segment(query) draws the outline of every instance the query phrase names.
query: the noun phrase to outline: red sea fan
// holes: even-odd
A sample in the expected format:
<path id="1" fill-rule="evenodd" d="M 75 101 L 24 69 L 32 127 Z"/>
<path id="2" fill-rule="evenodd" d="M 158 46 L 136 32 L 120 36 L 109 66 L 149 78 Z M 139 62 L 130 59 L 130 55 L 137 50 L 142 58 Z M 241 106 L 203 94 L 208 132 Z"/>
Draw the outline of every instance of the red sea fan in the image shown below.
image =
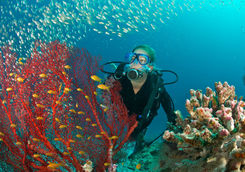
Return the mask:
<path id="1" fill-rule="evenodd" d="M 35 170 L 44 171 L 50 171 L 54 170 L 61 171 L 84 171 L 83 166 L 88 159 L 92 161 L 94 168 L 98 171 L 103 171 L 113 165 L 113 157 L 122 147 L 127 140 L 137 124 L 135 116 L 128 117 L 127 110 L 119 94 L 120 86 L 115 82 L 110 81 L 106 82 L 112 84 L 109 90 L 99 90 L 97 87 L 99 83 L 90 78 L 99 71 L 98 57 L 91 56 L 86 50 L 72 49 L 68 48 L 65 44 L 56 41 L 47 44 L 38 41 L 30 57 L 25 61 L 14 53 L 7 47 L 3 48 L 0 57 L 0 123 L 0 157 L 1 161 L 12 166 L 15 170 L 24 171 L 31 171 Z"/>
<path id="2" fill-rule="evenodd" d="M 105 84 L 111 89 L 107 90 L 102 90 L 97 88 L 97 86 L 102 83 L 95 81 L 90 77 L 98 73 L 98 58 L 91 56 L 86 50 L 74 50 L 72 58 L 69 60 L 73 70 L 70 74 L 73 79 L 75 88 L 80 91 L 75 92 L 72 96 L 74 100 L 80 107 L 78 107 L 78 111 L 83 112 L 76 121 L 83 121 L 82 124 L 86 131 L 85 138 L 89 138 L 89 147 L 86 147 L 86 152 L 89 152 L 90 158 L 93 159 L 96 166 L 96 171 L 102 171 L 113 164 L 112 157 L 120 150 L 131 134 L 137 125 L 136 117 L 134 116 L 129 117 L 127 109 L 123 102 L 119 93 L 120 89 L 120 84 L 117 82 L 110 79 L 109 78 Z"/>

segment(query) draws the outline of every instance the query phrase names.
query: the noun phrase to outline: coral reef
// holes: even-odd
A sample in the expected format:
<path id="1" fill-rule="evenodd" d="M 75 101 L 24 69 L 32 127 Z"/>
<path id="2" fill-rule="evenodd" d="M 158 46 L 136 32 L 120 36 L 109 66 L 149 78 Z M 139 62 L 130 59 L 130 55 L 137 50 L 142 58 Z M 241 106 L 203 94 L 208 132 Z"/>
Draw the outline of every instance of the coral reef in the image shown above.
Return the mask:
<path id="1" fill-rule="evenodd" d="M 30 57 L 26 58 L 18 57 L 16 53 L 12 52 L 10 47 L 2 47 L 0 53 L 0 162 L 1 168 L 8 168 L 10 164 L 15 171 L 92 171 L 93 168 L 97 171 L 115 171 L 115 161 L 113 157 L 122 147 L 127 140 L 134 129 L 137 125 L 136 116 L 127 116 L 127 110 L 121 99 L 119 94 L 120 86 L 114 81 L 108 81 L 109 86 L 101 83 L 101 79 L 95 75 L 99 71 L 98 58 L 90 55 L 87 51 L 68 47 L 64 44 L 57 41 L 48 43 L 37 41 L 34 49 Z"/>
<path id="2" fill-rule="evenodd" d="M 215 84 L 215 92 L 210 88 L 206 88 L 206 94 L 203 94 L 201 90 L 190 90 L 191 98 L 186 101 L 186 108 L 190 115 L 184 119 L 179 111 L 176 112 L 177 116 L 176 122 L 180 129 L 172 130 L 166 130 L 163 137 L 166 141 L 162 149 L 160 164 L 162 171 L 193 171 L 195 168 L 195 171 L 245 171 L 245 113 L 244 109 L 245 103 L 242 99 L 242 97 L 238 99 L 235 94 L 235 87 L 230 85 L 226 82 L 223 83 L 219 82 Z"/>
<path id="3" fill-rule="evenodd" d="M 159 164 L 158 164 L 160 149 L 162 145 L 162 141 L 159 140 L 158 142 L 155 142 L 149 146 L 145 146 L 142 150 L 133 156 L 129 156 L 134 150 L 135 146 L 135 142 L 127 142 L 124 146 L 120 152 L 124 155 L 117 154 L 117 156 L 120 156 L 120 160 L 117 163 L 117 171 L 120 172 L 133 172 L 137 171 L 144 172 L 158 172 L 159 170 Z"/>

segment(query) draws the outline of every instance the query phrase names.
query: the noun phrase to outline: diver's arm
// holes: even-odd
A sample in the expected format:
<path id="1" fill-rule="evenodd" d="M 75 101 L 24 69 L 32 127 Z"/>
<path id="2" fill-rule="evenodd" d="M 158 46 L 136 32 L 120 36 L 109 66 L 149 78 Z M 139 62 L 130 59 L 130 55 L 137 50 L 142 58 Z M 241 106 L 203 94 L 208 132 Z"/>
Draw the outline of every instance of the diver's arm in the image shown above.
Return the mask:
<path id="1" fill-rule="evenodd" d="M 175 120 L 176 118 L 176 114 L 174 112 L 174 105 L 172 100 L 170 96 L 164 87 L 161 87 L 161 95 L 160 95 L 161 97 L 160 98 L 161 104 L 163 108 L 167 115 L 168 121 L 172 123 L 173 124 L 177 123 L 176 122 Z"/>

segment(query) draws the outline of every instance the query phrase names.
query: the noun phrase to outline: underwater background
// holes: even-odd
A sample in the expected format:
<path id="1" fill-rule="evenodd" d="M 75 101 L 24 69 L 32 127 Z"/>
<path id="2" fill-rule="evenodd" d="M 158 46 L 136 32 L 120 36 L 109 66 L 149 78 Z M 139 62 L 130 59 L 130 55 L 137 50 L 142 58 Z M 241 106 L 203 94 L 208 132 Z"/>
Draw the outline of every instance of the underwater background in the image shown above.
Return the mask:
<path id="1" fill-rule="evenodd" d="M 130 51 L 136 46 L 142 44 L 147 44 L 153 47 L 156 52 L 156 64 L 158 68 L 171 70 L 177 73 L 179 77 L 179 81 L 175 84 L 167 85 L 166 88 L 173 100 L 176 108 L 186 115 L 185 101 L 189 96 L 189 89 L 201 89 L 204 93 L 207 86 L 214 88 L 214 82 L 222 81 L 226 81 L 236 87 L 236 92 L 238 96 L 243 96 L 245 89 L 243 79 L 245 72 L 245 1 L 201 1 L 188 1 L 183 1 L 179 0 L 176 5 L 171 6 L 178 15 L 170 14 L 168 19 L 164 16 L 157 16 L 166 20 L 165 23 L 158 22 L 155 29 L 150 28 L 147 32 L 142 27 L 151 27 L 148 25 L 139 25 L 141 31 L 138 32 L 132 31 L 121 37 L 112 35 L 98 34 L 90 31 L 85 38 L 79 42 L 79 46 L 86 48 L 94 55 L 101 55 L 104 62 L 115 60 L 123 60 L 126 53 Z M 164 129 L 166 125 L 166 120 L 165 111 L 161 108 L 156 118 L 154 119 L 147 132 L 146 139 L 150 140 L 161 133 Z M 172 81 L 176 78 L 170 73 L 164 73 L 162 78 L 167 82 Z M 149 24 L 155 17 L 149 14 Z M 175 1 L 162 1 L 170 4 Z M 156 7 L 152 7 L 152 11 L 156 10 Z M 157 6 L 160 8 L 165 6 Z M 183 6 L 183 10 L 179 9 Z"/>
<path id="2" fill-rule="evenodd" d="M 201 1 L 195 0 L 147 0 L 139 1 L 119 0 L 92 1 L 86 0 L 82 1 L 74 0 L 60 1 L 28 0 L 14 1 L 0 0 L 0 46 L 7 44 L 13 45 L 15 51 L 23 56 L 28 56 L 34 44 L 34 41 L 38 39 L 49 42 L 57 39 L 69 45 L 87 49 L 93 56 L 102 56 L 101 64 L 111 61 L 125 61 L 124 57 L 126 53 L 131 51 L 135 46 L 142 44 L 147 44 L 154 48 L 156 52 L 156 64 L 159 69 L 171 70 L 177 73 L 179 77 L 178 82 L 174 84 L 165 86 L 173 100 L 175 105 L 175 110 L 179 109 L 186 116 L 185 101 L 189 96 L 189 89 L 200 89 L 204 91 L 207 86 L 214 88 L 214 82 L 222 81 L 226 81 L 230 84 L 235 86 L 237 96 L 243 96 L 245 91 L 243 77 L 245 73 L 245 0 L 205 0 Z M 166 116 L 161 107 L 157 116 L 147 130 L 146 140 L 152 140 L 162 132 L 166 127 Z M 170 73 L 164 73 L 163 76 L 164 81 L 169 82 L 176 78 Z M 99 76 L 105 78 L 106 74 L 100 73 Z"/>

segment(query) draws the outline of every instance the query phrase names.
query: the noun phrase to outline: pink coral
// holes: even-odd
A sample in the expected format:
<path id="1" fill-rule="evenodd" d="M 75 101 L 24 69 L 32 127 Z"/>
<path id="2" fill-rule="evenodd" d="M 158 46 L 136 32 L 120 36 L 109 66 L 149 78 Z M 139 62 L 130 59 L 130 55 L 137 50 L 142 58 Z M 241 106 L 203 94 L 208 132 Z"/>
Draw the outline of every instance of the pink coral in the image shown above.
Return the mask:
<path id="1" fill-rule="evenodd" d="M 235 87 L 230 85 L 226 82 L 223 84 L 220 82 L 215 83 L 215 91 L 208 87 L 206 90 L 206 94 L 202 94 L 200 90 L 190 90 L 191 99 L 186 101 L 186 108 L 190 115 L 184 119 L 178 110 L 176 122 L 182 128 L 182 132 L 176 131 L 165 131 L 163 138 L 166 140 L 177 146 L 178 150 L 168 150 L 172 148 L 167 145 L 166 144 L 162 151 L 161 164 L 165 164 L 164 169 L 172 168 L 172 171 L 192 171 L 191 169 L 196 168 L 196 171 L 221 171 L 244 170 L 245 160 L 244 162 L 245 154 L 244 148 L 245 142 L 245 115 L 244 106 L 245 102 L 241 98 L 237 99 L 235 95 Z M 167 154 L 167 151 L 172 152 Z"/>

